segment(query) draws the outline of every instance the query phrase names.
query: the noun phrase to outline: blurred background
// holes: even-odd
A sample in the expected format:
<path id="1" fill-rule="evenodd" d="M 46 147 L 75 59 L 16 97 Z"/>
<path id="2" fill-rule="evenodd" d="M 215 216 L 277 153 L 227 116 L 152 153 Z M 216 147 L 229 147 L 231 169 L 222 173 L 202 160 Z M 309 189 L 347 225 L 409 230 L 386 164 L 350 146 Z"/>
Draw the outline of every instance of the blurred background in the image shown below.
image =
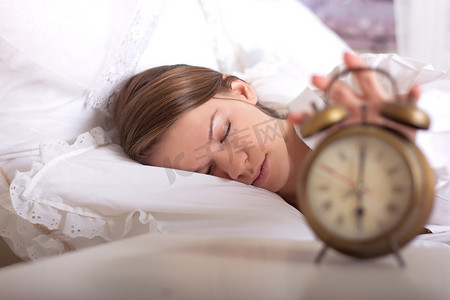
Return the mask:
<path id="1" fill-rule="evenodd" d="M 403 56 L 414 57 L 431 63 L 437 70 L 450 70 L 450 0 L 431 0 L 427 1 L 421 0 L 300 0 L 319 16 L 322 21 L 339 35 L 353 48 L 360 53 L 367 52 L 377 53 L 382 52 L 395 52 Z"/>

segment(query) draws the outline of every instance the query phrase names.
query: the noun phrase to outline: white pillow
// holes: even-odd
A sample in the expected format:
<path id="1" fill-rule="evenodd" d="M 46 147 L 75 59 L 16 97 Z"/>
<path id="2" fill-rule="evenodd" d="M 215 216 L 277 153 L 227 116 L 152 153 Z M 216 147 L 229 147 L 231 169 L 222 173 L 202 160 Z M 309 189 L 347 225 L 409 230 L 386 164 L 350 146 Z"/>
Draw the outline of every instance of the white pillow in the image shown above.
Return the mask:
<path id="1" fill-rule="evenodd" d="M 22 0 L 10 5 L 0 5 L 0 19 L 8 21 L 0 25 L 0 45 L 4 56 L 0 76 L 7 84 L 0 86 L 0 92 L 22 104 L 12 105 L 0 119 L 1 125 L 12 130 L 2 132 L 1 139 L 11 141 L 7 149 L 0 148 L 0 162 L 11 176 L 20 164 L 20 170 L 29 170 L 27 166 L 32 159 L 38 160 L 37 144 L 52 138 L 72 143 L 78 134 L 97 124 L 102 124 L 104 115 L 93 108 L 107 109 L 106 97 L 129 73 L 166 63 L 188 63 L 217 68 L 221 71 L 240 74 L 254 85 L 262 99 L 284 102 L 292 99 L 306 86 L 311 71 L 326 72 L 339 62 L 345 45 L 299 2 L 293 0 L 277 1 L 220 2 L 187 0 L 182 3 L 175 0 L 122 2 L 78 2 L 65 5 L 51 0 L 45 5 Z M 8 238 L 12 247 L 21 257 L 33 259 L 51 254 L 61 253 L 69 248 L 65 241 L 77 248 L 147 232 L 183 232 L 262 237 L 308 239 L 313 238 L 300 214 L 275 194 L 253 187 L 208 176 L 139 165 L 125 157 L 118 146 L 102 140 L 104 135 L 94 133 L 82 135 L 71 147 L 64 143 L 51 143 L 41 149 L 42 162 L 34 165 L 31 171 L 17 174 L 10 189 L 12 201 L 6 193 L 0 194 L 1 211 L 0 234 Z M 31 224 L 42 224 L 55 232 L 49 233 Z M 235 18 L 229 14 L 237 7 L 246 8 L 247 16 L 237 8 Z M 241 27 L 246 35 L 238 32 Z M 224 19 L 216 19 L 223 13 Z M 59 43 L 50 43 L 54 38 Z"/>
<path id="2" fill-rule="evenodd" d="M 115 240 L 142 233 L 168 232 L 273 238 L 282 238 L 304 240 L 313 238 L 301 214 L 277 195 L 262 189 L 240 183 L 202 174 L 186 172 L 142 165 L 128 159 L 119 146 L 110 142 L 107 134 L 98 127 L 80 136 L 72 146 L 61 141 L 42 145 L 42 163 L 35 163 L 32 170 L 26 173 L 19 173 L 10 185 L 12 207 L 3 201 L 1 205 L 33 224 L 42 224 L 76 249 L 97 243 Z M 1 232 L 10 231 L 9 238 L 15 241 L 16 247 L 23 250 L 18 255 L 32 258 L 66 251 L 60 241 L 33 229 L 13 233 L 11 227 L 22 227 L 15 224 L 3 224 L 4 228 L 0 228 Z M 27 244 L 20 243 L 25 235 L 28 239 Z"/>
<path id="3" fill-rule="evenodd" d="M 100 1 L 93 3 L 89 1 L 75 1 L 65 2 L 50 0 L 39 2 L 27 0 L 20 0 L 11 2 L 0 1 L 0 105 L 2 112 L 0 116 L 0 141 L 0 164 L 11 179 L 16 169 L 29 170 L 31 161 L 39 155 L 39 144 L 43 141 L 56 138 L 73 142 L 79 134 L 88 130 L 94 126 L 103 124 L 105 116 L 85 104 L 89 94 L 101 80 L 104 70 L 112 63 L 114 56 L 127 29 L 128 23 L 133 16 L 137 1 L 123 2 L 119 1 L 109 2 Z"/>
<path id="4" fill-rule="evenodd" d="M 9 177 L 13 178 L 16 169 L 25 170 L 30 169 L 30 161 L 39 155 L 39 142 L 58 137 L 70 141 L 75 139 L 78 134 L 104 122 L 104 115 L 90 108 L 86 107 L 85 102 L 87 91 L 86 87 L 81 86 L 75 81 L 54 71 L 36 63 L 33 59 L 25 55 L 22 51 L 0 37 L 0 105 L 1 109 L 0 120 L 0 141 L 0 164 L 5 170 Z"/>
<path id="5" fill-rule="evenodd" d="M 0 132 L 0 165 L 11 179 L 16 170 L 29 170 L 32 161 L 39 159 L 39 143 L 56 138 L 72 143 L 79 134 L 99 125 L 107 127 L 107 99 L 111 92 L 123 80 L 141 68 L 168 63 L 191 63 L 215 68 L 217 64 L 206 31 L 207 26 L 201 6 L 196 0 L 114 1 L 62 1 L 49 0 L 42 2 L 20 0 L 11 2 L 0 2 L 0 128 L 9 128 Z"/>

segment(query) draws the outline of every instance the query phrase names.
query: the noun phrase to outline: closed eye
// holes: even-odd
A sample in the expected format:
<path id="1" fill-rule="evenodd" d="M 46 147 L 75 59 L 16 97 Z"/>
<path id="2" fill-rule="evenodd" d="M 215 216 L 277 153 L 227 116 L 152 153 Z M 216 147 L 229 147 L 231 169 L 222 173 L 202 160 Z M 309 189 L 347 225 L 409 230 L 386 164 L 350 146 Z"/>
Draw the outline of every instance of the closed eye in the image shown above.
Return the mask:
<path id="1" fill-rule="evenodd" d="M 228 122 L 227 130 L 226 131 L 224 136 L 220 141 L 220 143 L 226 142 L 225 141 L 227 138 L 230 132 L 232 124 L 230 123 L 232 122 Z"/>
<path id="2" fill-rule="evenodd" d="M 232 126 L 231 122 L 228 122 L 227 128 L 225 133 L 223 137 L 220 141 L 220 143 L 224 143 L 229 135 L 229 134 L 231 130 L 231 126 Z M 206 174 L 212 174 L 213 167 L 213 163 L 211 163 L 208 168 L 206 172 Z"/>

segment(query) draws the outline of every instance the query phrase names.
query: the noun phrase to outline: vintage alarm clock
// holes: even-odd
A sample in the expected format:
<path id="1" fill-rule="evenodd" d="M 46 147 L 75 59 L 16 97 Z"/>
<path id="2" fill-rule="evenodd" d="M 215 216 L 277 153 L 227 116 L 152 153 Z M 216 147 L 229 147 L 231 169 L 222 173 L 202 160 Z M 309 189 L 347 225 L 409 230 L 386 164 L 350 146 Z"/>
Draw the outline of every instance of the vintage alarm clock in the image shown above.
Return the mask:
<path id="1" fill-rule="evenodd" d="M 307 157 L 298 185 L 298 205 L 313 230 L 325 245 L 316 260 L 320 261 L 328 246 L 342 253 L 359 258 L 371 258 L 393 253 L 401 264 L 405 264 L 398 250 L 414 238 L 417 234 L 421 233 L 431 211 L 434 193 L 434 178 L 433 173 L 425 157 L 412 140 L 394 128 L 367 122 L 365 109 L 362 105 L 361 120 L 353 125 L 340 125 L 320 142 L 316 149 Z M 402 101 L 398 94 L 395 81 L 384 70 L 368 68 L 345 69 L 333 78 L 325 94 L 325 100 L 330 104 L 329 93 L 334 83 L 343 75 L 356 72 L 376 72 L 390 79 L 395 99 L 385 103 L 380 113 L 383 118 L 414 128 L 427 129 L 430 122 L 428 116 L 410 103 Z M 304 138 L 322 131 L 345 120 L 348 114 L 344 106 L 328 105 L 324 110 L 317 112 L 301 124 L 300 132 Z"/>

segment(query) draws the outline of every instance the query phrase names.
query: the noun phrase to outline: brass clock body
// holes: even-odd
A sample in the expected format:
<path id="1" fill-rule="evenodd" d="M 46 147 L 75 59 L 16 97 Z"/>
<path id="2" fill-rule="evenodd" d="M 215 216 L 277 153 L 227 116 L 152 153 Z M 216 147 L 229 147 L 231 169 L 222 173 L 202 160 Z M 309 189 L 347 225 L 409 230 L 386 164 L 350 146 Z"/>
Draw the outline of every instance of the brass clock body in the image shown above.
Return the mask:
<path id="1" fill-rule="evenodd" d="M 399 248 L 405 245 L 421 231 L 429 216 L 432 207 L 434 192 L 434 175 L 423 154 L 412 141 L 397 131 L 379 125 L 362 123 L 341 128 L 325 138 L 307 158 L 301 175 L 297 193 L 299 207 L 317 236 L 327 245 L 343 253 L 360 258 L 369 258 L 391 253 L 395 247 Z"/>

